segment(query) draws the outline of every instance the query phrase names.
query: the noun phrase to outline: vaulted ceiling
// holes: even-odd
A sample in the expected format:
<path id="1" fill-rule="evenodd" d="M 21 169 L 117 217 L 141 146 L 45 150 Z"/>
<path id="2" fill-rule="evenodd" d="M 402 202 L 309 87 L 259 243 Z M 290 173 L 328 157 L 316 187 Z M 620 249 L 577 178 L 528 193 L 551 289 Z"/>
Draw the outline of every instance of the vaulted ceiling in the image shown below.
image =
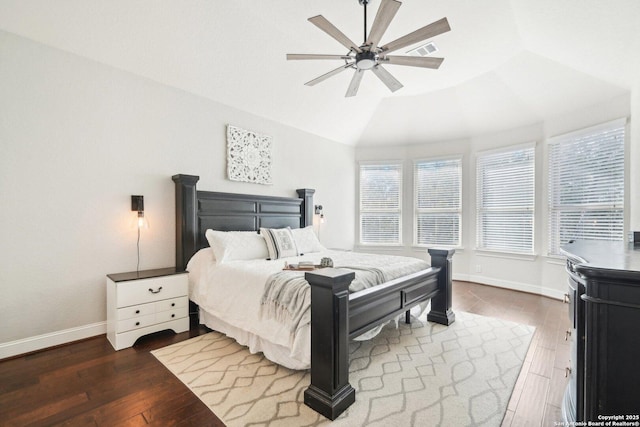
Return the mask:
<path id="1" fill-rule="evenodd" d="M 640 0 L 405 0 L 381 42 L 389 41 L 446 16 L 453 30 L 433 38 L 444 61 L 439 70 L 387 65 L 387 69 L 405 86 L 393 94 L 371 73 L 366 74 L 356 97 L 344 98 L 352 73 L 347 71 L 309 88 L 304 83 L 340 65 L 331 61 L 285 61 L 286 53 L 347 53 L 345 48 L 306 20 L 320 13 L 357 43 L 363 37 L 363 9 L 356 0 L 235 0 L 231 1 L 215 0 L 0 0 L 0 29 L 151 79 L 152 80 L 346 144 L 401 144 L 447 140 L 525 126 L 606 101 L 640 87 Z M 369 0 L 369 25 L 373 20 L 380 0 Z M 405 54 L 414 45 L 395 54 Z"/>

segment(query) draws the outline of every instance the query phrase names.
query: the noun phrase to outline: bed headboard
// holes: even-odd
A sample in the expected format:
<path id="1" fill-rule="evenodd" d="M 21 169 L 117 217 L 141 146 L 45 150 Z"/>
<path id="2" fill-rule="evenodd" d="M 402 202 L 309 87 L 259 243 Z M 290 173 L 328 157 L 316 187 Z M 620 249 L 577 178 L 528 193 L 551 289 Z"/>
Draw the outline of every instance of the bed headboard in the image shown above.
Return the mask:
<path id="1" fill-rule="evenodd" d="M 175 184 L 176 257 L 176 269 L 184 270 L 190 258 L 200 249 L 209 246 L 205 236 L 205 231 L 210 228 L 223 231 L 258 231 L 260 227 L 273 228 L 289 227 L 300 228 L 313 224 L 313 199 L 314 189 L 297 189 L 298 198 L 200 191 L 195 188 L 200 176 L 180 174 L 172 177 Z"/>

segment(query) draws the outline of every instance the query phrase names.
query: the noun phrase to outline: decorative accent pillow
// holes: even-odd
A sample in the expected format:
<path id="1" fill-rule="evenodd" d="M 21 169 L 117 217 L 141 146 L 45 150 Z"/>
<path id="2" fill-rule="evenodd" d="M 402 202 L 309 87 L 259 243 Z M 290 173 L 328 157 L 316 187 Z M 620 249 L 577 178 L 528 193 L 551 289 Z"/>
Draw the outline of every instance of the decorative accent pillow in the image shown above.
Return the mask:
<path id="1" fill-rule="evenodd" d="M 260 234 L 264 237 L 268 250 L 270 259 L 275 260 L 280 258 L 298 256 L 299 252 L 296 246 L 296 243 L 290 227 L 278 229 L 260 228 Z"/>
<path id="2" fill-rule="evenodd" d="M 326 250 L 319 241 L 313 228 L 313 226 L 308 226 L 304 228 L 292 229 L 292 233 L 298 250 L 301 254 L 304 254 L 316 252 L 320 252 Z"/>
<path id="3" fill-rule="evenodd" d="M 269 257 L 269 252 L 264 238 L 254 231 L 227 231 L 227 232 L 208 229 L 205 233 L 208 242 L 213 251 L 217 262 L 220 263 L 227 261 L 240 260 L 265 259 Z"/>

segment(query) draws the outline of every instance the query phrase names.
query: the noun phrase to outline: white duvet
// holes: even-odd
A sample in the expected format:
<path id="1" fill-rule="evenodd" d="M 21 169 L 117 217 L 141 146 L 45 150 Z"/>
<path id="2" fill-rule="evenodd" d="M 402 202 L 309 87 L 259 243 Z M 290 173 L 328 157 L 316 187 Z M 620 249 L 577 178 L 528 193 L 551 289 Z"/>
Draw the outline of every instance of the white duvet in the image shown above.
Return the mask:
<path id="1" fill-rule="evenodd" d="M 292 369 L 307 369 L 310 365 L 310 325 L 304 325 L 292 333 L 291 325 L 272 319 L 265 318 L 260 315 L 260 306 L 265 284 L 269 276 L 282 270 L 286 262 L 292 264 L 305 260 L 319 264 L 322 257 L 331 257 L 335 267 L 356 266 L 383 269 L 387 281 L 430 267 L 428 263 L 420 259 L 396 256 L 368 254 L 330 250 L 272 261 L 259 259 L 255 260 L 227 261 L 223 263 L 216 263 L 211 249 L 207 248 L 196 253 L 187 266 L 189 274 L 190 299 L 200 306 L 200 322 L 235 339 L 241 344 L 248 346 L 251 352 L 263 352 L 268 359 Z M 356 277 L 349 290 L 356 291 L 363 289 L 368 281 L 363 272 L 355 271 Z M 304 271 L 294 273 L 304 275 Z"/>

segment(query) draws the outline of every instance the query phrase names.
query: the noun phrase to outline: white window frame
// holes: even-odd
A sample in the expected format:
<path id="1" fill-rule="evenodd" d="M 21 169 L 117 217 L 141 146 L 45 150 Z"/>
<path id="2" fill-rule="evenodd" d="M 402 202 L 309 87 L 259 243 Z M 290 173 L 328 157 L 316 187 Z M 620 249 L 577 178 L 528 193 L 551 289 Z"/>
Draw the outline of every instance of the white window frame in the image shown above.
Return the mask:
<path id="1" fill-rule="evenodd" d="M 422 248 L 427 247 L 435 247 L 460 248 L 462 239 L 462 180 L 463 156 L 448 156 L 443 157 L 420 159 L 413 162 L 414 207 L 413 230 L 413 246 Z M 457 162 L 458 170 L 458 194 L 456 206 L 441 208 L 420 208 L 418 205 L 420 193 L 422 189 L 418 180 L 418 166 L 433 163 L 443 163 L 445 162 Z M 453 237 L 453 243 L 449 242 L 445 243 L 438 241 L 423 243 L 419 243 L 419 217 L 424 214 L 443 214 L 457 217 L 458 222 L 457 226 L 458 230 L 457 236 Z M 430 191 L 432 188 L 426 188 L 425 191 Z M 436 181 L 433 185 L 437 185 Z"/>
<path id="2" fill-rule="evenodd" d="M 555 136 L 548 141 L 547 161 L 548 165 L 547 236 L 548 240 L 547 255 L 551 257 L 560 257 L 559 247 L 569 240 L 574 239 L 591 239 L 624 241 L 626 190 L 626 172 L 625 164 L 627 154 L 625 140 L 627 138 L 626 117 L 577 131 Z M 577 179 L 581 173 L 571 168 L 572 162 L 586 159 L 573 157 L 565 159 L 553 156 L 560 156 L 559 147 L 564 144 L 574 154 L 580 145 L 584 146 L 589 143 L 596 143 L 595 138 L 599 137 L 604 138 L 605 131 L 610 133 L 609 138 L 615 138 L 620 143 L 615 154 L 622 157 L 615 160 L 618 168 L 617 172 L 622 174 L 621 179 L 615 182 L 609 181 L 600 181 L 594 189 L 602 188 L 602 192 L 597 192 L 601 197 L 616 184 L 622 186 L 621 192 L 622 199 L 606 202 L 584 202 L 568 204 L 561 201 L 559 192 L 561 188 L 560 168 L 567 173 L 573 173 Z M 562 230 L 560 215 L 565 214 L 592 215 L 591 224 L 597 212 L 604 213 L 615 213 L 622 218 L 618 221 L 611 221 L 611 215 L 605 224 L 609 224 L 609 232 L 604 232 L 597 227 L 586 228 L 576 224 L 571 224 L 575 229 L 572 237 L 568 239 L 561 236 L 567 232 Z M 594 163 L 589 169 L 603 167 Z M 576 192 L 576 197 L 582 191 L 578 188 Z M 613 150 L 608 150 L 609 154 L 614 154 Z M 622 135 L 618 134 L 622 128 Z M 615 224 L 612 230 L 611 223 Z M 592 191 L 589 197 L 593 197 Z"/>
<path id="3" fill-rule="evenodd" d="M 359 234 L 358 238 L 360 246 L 375 246 L 394 247 L 403 245 L 403 194 L 404 172 L 403 161 L 391 160 L 389 161 L 360 162 L 358 170 L 359 208 L 359 216 L 358 220 L 359 224 Z M 363 200 L 362 173 L 365 167 L 398 167 L 398 203 L 397 207 L 391 208 L 367 208 L 363 207 Z M 370 214 L 383 214 L 397 216 L 398 222 L 398 237 L 397 241 L 391 242 L 374 241 L 366 242 L 363 241 L 363 216 Z"/>
<path id="4" fill-rule="evenodd" d="M 529 143 L 520 144 L 493 150 L 484 151 L 476 153 L 476 251 L 482 251 L 509 254 L 514 254 L 531 256 L 535 255 L 535 205 L 536 193 L 535 189 L 536 173 L 536 145 L 534 141 Z M 524 150 L 528 150 L 532 152 L 532 160 L 530 182 L 531 199 L 529 204 L 522 206 L 511 207 L 504 205 L 508 200 L 502 201 L 498 207 L 487 207 L 484 202 L 486 192 L 483 172 L 483 159 L 491 157 L 503 156 Z M 525 249 L 517 247 L 517 242 L 510 242 L 508 236 L 502 241 L 502 245 L 495 245 L 487 244 L 484 237 L 485 233 L 483 218 L 485 217 L 485 213 L 504 213 L 521 214 L 526 213 L 530 218 L 530 240 L 530 247 Z M 494 238 L 499 241 L 499 236 Z M 521 172 L 526 173 L 525 169 Z"/>

